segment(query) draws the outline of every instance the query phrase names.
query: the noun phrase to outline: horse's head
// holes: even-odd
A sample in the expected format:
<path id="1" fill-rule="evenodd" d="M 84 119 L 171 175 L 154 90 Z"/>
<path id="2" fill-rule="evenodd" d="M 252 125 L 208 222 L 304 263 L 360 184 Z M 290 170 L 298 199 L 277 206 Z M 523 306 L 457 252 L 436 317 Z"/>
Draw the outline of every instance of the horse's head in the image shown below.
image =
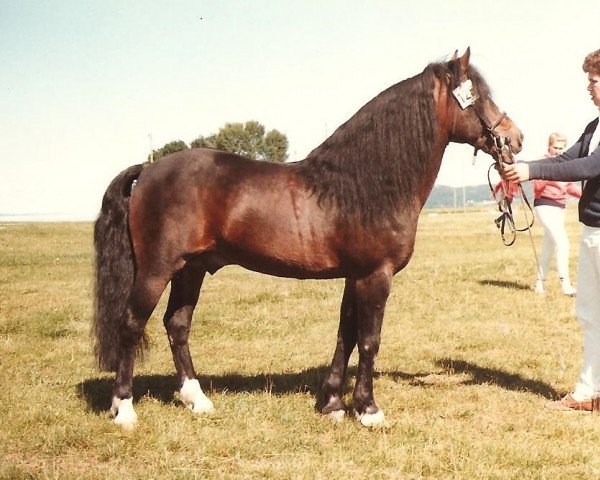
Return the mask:
<path id="1" fill-rule="evenodd" d="M 446 91 L 445 99 L 447 108 L 445 108 L 446 121 L 449 126 L 449 140 L 458 143 L 467 143 L 491 155 L 496 159 L 503 158 L 504 161 L 512 161 L 512 155 L 521 151 L 523 138 L 522 132 L 510 118 L 498 108 L 491 98 L 491 94 L 486 82 L 475 68 L 470 65 L 470 48 L 461 58 L 456 55 L 444 65 L 448 68 L 444 76 Z"/>

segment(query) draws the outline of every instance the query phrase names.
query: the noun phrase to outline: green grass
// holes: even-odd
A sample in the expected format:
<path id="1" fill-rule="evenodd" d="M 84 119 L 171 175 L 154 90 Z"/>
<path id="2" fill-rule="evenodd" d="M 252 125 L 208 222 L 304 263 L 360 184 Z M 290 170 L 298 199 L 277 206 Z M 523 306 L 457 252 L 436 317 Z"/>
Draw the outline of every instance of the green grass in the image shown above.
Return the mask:
<path id="1" fill-rule="evenodd" d="M 100 479 L 113 478 L 146 479 L 242 478 L 563 479 L 600 477 L 600 457 L 595 450 L 600 440 L 600 418 L 588 414 L 554 413 L 544 410 L 543 403 L 569 390 L 577 379 L 581 356 L 581 334 L 574 316 L 574 299 L 563 297 L 554 271 L 548 281 L 546 298 L 532 292 L 535 263 L 528 234 L 521 234 L 512 248 L 502 246 L 491 209 L 463 213 L 425 212 L 421 217 L 415 253 L 408 267 L 396 276 L 386 312 L 374 391 L 390 425 L 370 431 L 351 418 L 335 425 L 315 411 L 316 396 L 334 348 L 343 281 L 304 281 L 270 278 L 231 266 L 206 279 L 192 332 L 191 347 L 201 382 L 217 409 L 213 416 L 195 416 L 178 402 L 174 369 L 161 319 L 165 305 L 166 293 L 148 326 L 151 349 L 145 361 L 137 364 L 134 393 L 139 426 L 129 434 L 114 426 L 108 416 L 112 376 L 95 371 L 89 334 L 92 312 L 92 224 L 0 224 L 0 479 Z M 571 268 L 575 277 L 579 231 L 574 208 L 568 208 L 568 229 L 572 243 Z M 542 229 L 534 227 L 534 240 L 539 250 Z M 350 377 L 347 388 L 349 401 L 354 378 Z M 351 358 L 351 375 L 356 364 L 356 355 Z"/>

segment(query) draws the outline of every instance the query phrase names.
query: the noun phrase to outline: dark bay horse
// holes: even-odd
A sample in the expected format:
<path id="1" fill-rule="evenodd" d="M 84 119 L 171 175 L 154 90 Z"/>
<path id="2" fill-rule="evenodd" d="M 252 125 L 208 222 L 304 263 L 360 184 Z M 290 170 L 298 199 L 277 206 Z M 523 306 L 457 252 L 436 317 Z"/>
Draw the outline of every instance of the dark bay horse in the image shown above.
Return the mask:
<path id="1" fill-rule="evenodd" d="M 95 348 L 100 368 L 116 372 L 111 409 L 117 423 L 129 429 L 138 419 L 132 405 L 132 384 L 135 355 L 143 339 L 145 326 L 168 282 L 172 285 L 164 322 L 180 383 L 182 401 L 195 412 L 211 412 L 214 406 L 199 386 L 188 345 L 192 316 L 206 272 L 212 273 L 232 263 L 265 274 L 303 279 L 346 278 L 336 348 L 323 387 L 323 413 L 341 421 L 347 409 L 342 399 L 348 360 L 357 345 L 359 356 L 352 406 L 362 425 L 381 425 L 385 419 L 373 396 L 374 362 L 379 349 L 381 328 L 392 277 L 407 265 L 413 252 L 418 216 L 434 184 L 448 142 L 468 143 L 498 158 L 501 140 L 515 153 L 521 150 L 522 134 L 515 124 L 493 103 L 488 86 L 469 60 L 469 49 L 462 57 L 428 65 L 423 72 L 388 88 L 365 105 L 301 162 L 282 164 L 254 161 L 234 154 L 208 149 L 191 149 L 168 156 L 155 163 L 132 166 L 118 175 L 107 189 L 95 227 L 96 271 Z"/>

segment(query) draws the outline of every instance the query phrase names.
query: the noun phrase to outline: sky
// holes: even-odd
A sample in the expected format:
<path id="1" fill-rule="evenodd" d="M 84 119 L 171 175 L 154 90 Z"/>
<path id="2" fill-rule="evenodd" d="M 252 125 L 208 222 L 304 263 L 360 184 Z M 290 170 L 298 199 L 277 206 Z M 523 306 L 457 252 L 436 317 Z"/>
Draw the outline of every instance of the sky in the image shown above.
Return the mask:
<path id="1" fill-rule="evenodd" d="M 0 0 L 0 215 L 31 214 L 94 220 L 99 210 L 102 196 L 111 179 L 128 166 L 145 161 L 151 148 L 156 149 L 173 140 L 190 141 L 217 132 L 227 122 L 244 122 L 252 119 L 288 135 L 290 160 L 301 160 L 369 100 L 388 87 L 423 70 L 431 62 L 445 59 L 450 53 L 471 47 L 471 60 L 490 84 L 496 104 L 516 122 L 526 136 L 520 159 L 542 158 L 550 131 L 560 131 L 575 142 L 588 122 L 599 114 L 586 91 L 587 81 L 581 67 L 585 55 L 600 47 L 597 25 L 598 0 L 582 0 L 571 3 L 555 0 L 454 1 L 414 0 L 248 0 L 171 1 L 103 0 Z M 481 152 L 473 166 L 471 146 L 449 145 L 436 184 L 455 186 L 483 184 L 492 158 Z"/>

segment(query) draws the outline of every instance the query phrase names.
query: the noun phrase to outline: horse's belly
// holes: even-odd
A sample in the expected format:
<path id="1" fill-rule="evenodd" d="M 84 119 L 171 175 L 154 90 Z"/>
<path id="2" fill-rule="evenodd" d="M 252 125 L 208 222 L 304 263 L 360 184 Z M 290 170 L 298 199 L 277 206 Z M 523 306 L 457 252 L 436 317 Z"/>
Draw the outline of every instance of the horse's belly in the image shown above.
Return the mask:
<path id="1" fill-rule="evenodd" d="M 278 247 L 268 243 L 252 248 L 250 244 L 237 248 L 232 246 L 220 247 L 216 253 L 206 256 L 206 261 L 209 266 L 236 264 L 253 271 L 280 277 L 309 279 L 308 278 L 320 279 L 341 277 L 344 273 L 340 267 L 337 257 L 331 253 L 327 254 L 317 251 L 307 252 L 294 249 L 291 245 L 287 248 Z"/>
<path id="2" fill-rule="evenodd" d="M 320 279 L 337 278 L 345 276 L 344 271 L 337 265 L 325 262 L 305 262 L 292 258 L 282 259 L 245 252 L 238 252 L 229 250 L 228 252 L 208 252 L 196 255 L 188 261 L 201 266 L 207 271 L 212 274 L 226 265 L 238 265 L 244 268 L 261 273 L 280 277 L 306 279 Z"/>

